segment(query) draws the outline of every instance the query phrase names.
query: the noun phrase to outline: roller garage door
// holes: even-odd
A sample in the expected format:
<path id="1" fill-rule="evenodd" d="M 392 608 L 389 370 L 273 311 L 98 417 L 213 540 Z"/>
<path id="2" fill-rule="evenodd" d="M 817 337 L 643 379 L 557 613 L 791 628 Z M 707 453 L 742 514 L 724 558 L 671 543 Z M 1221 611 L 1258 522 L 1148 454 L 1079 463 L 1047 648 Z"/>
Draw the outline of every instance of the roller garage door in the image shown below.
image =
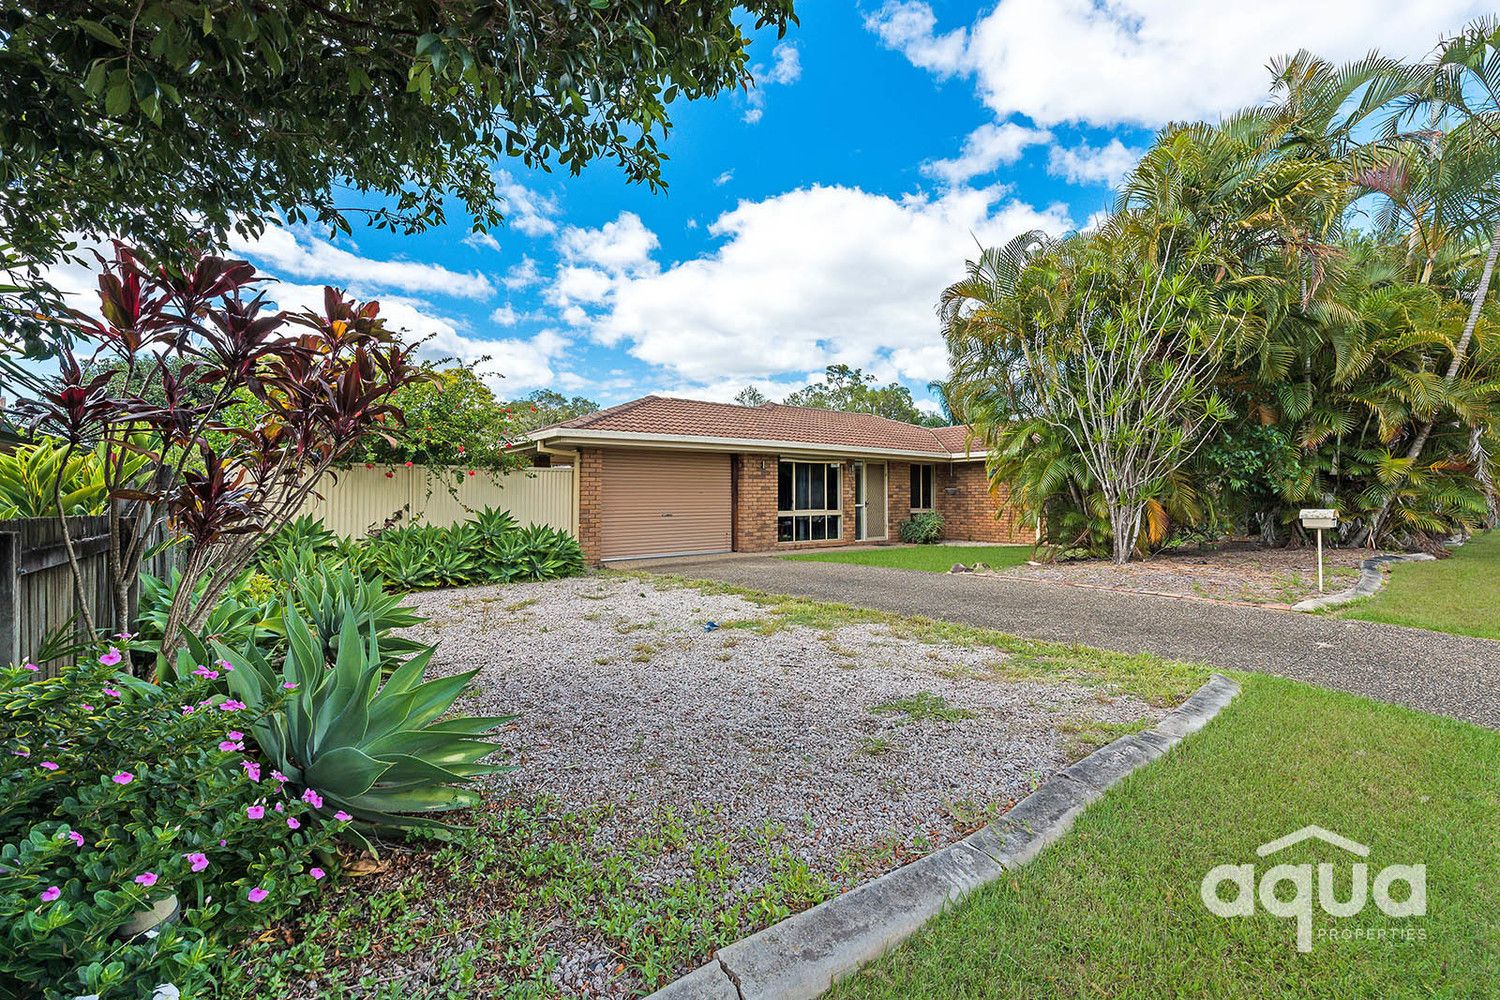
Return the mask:
<path id="1" fill-rule="evenodd" d="M 693 553 L 727 552 L 731 550 L 731 482 L 730 455 L 659 451 L 608 450 L 603 453 L 602 499 L 602 557 L 614 559 Z"/>

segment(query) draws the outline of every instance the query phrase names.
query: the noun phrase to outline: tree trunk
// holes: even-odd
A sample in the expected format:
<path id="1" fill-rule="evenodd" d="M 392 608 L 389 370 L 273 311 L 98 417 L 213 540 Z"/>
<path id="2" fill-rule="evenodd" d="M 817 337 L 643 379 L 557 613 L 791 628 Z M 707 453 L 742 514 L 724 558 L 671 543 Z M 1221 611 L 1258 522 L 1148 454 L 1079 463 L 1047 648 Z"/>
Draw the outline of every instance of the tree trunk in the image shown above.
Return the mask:
<path id="1" fill-rule="evenodd" d="M 1450 383 L 1456 378 L 1466 358 L 1489 288 L 1500 252 L 1500 224 L 1491 236 L 1491 244 L 1461 337 L 1455 346 L 1448 370 L 1445 375 L 1445 382 Z M 1436 422 L 1428 419 L 1423 425 L 1409 447 L 1405 458 L 1414 463 L 1419 458 Z M 1369 540 L 1371 548 L 1375 548 L 1391 504 L 1391 498 L 1387 497 L 1372 522 L 1372 529 Z"/>
<path id="2" fill-rule="evenodd" d="M 1112 534 L 1112 553 L 1114 564 L 1121 565 L 1128 563 L 1134 551 L 1139 533 L 1144 505 L 1112 504 L 1110 511 Z"/>

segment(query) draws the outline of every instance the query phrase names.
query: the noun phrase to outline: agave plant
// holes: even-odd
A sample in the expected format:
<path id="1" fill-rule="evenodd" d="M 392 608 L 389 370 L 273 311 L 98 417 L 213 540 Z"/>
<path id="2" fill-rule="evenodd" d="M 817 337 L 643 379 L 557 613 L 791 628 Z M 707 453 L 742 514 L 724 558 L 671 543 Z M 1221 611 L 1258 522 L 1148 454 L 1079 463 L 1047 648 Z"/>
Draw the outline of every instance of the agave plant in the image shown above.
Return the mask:
<path id="1" fill-rule="evenodd" d="M 362 643 L 356 617 L 344 618 L 335 662 L 327 664 L 320 644 L 292 600 L 282 607 L 288 649 L 278 666 L 253 649 L 237 652 L 217 643 L 213 652 L 234 667 L 227 676 L 231 694 L 260 715 L 271 706 L 282 705 L 252 727 L 253 738 L 275 767 L 295 783 L 317 791 L 325 811 L 345 810 L 355 818 L 357 830 L 374 831 L 454 827 L 430 815 L 478 805 L 481 795 L 466 786 L 476 777 L 513 770 L 509 765 L 481 763 L 497 749 L 481 737 L 515 717 L 444 717 L 478 670 L 424 682 L 423 675 L 435 647 L 426 647 L 400 664 L 382 683 L 380 639 L 372 634 Z"/>
<path id="2" fill-rule="evenodd" d="M 431 544 L 420 536 L 404 531 L 393 538 L 382 535 L 372 543 L 368 560 L 371 567 L 384 578 L 388 586 L 397 591 L 414 590 L 429 586 L 434 574 L 434 567 Z"/>
<path id="3" fill-rule="evenodd" d="M 181 650 L 173 664 L 158 663 L 158 679 L 169 682 L 179 669 L 189 670 L 208 661 L 204 649 L 207 643 L 217 641 L 229 646 L 240 647 L 254 644 L 259 636 L 269 636 L 275 627 L 271 605 L 275 602 L 275 590 L 263 576 L 247 571 L 233 582 L 210 611 L 196 635 L 198 646 Z M 175 570 L 166 582 L 149 574 L 142 574 L 139 613 L 136 623 L 135 649 L 154 650 L 160 646 L 174 596 L 181 584 L 181 574 Z M 207 581 L 200 581 L 197 589 L 200 599 Z"/>
<path id="4" fill-rule="evenodd" d="M 351 619 L 356 622 L 361 643 L 371 636 L 378 639 L 381 653 L 390 668 L 426 647 L 414 640 L 394 635 L 394 631 L 419 625 L 427 619 L 401 604 L 401 595 L 386 592 L 383 579 L 359 577 L 345 567 L 335 568 L 319 565 L 291 585 L 289 591 L 297 607 L 304 614 L 323 651 L 325 662 L 335 663 L 344 627 Z M 279 613 L 268 621 L 270 629 L 284 634 L 285 624 Z"/>
<path id="5" fill-rule="evenodd" d="M 577 540 L 567 533 L 548 526 L 533 524 L 517 533 L 511 546 L 501 554 L 510 580 L 545 580 L 580 574 L 584 568 L 584 558 Z"/>
<path id="6" fill-rule="evenodd" d="M 480 574 L 479 549 L 474 532 L 466 526 L 456 526 L 443 533 L 431 550 L 432 574 L 430 585 L 442 587 L 460 586 L 474 582 Z"/>

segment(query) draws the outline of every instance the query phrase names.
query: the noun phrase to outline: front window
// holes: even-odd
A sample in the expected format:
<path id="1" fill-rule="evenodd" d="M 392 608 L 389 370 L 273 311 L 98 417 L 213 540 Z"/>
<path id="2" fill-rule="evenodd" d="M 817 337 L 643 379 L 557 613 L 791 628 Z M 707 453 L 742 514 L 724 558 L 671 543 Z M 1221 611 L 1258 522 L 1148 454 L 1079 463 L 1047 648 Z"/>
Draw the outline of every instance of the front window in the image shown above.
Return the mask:
<path id="1" fill-rule="evenodd" d="M 911 469 L 911 509 L 916 510 L 932 510 L 934 501 L 933 485 L 934 479 L 934 466 L 930 464 L 912 464 Z"/>
<path id="2" fill-rule="evenodd" d="M 782 460 L 779 464 L 778 503 L 778 542 L 787 542 L 837 539 L 841 537 L 841 477 L 839 464 Z"/>

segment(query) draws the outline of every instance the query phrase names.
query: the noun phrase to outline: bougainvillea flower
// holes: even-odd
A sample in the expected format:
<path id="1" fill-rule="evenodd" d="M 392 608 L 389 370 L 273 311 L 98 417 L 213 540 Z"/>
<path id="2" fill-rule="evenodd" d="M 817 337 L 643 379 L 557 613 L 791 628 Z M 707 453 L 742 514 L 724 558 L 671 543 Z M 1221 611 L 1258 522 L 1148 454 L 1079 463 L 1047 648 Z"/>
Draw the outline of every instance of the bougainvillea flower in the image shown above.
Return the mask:
<path id="1" fill-rule="evenodd" d="M 40 761 L 39 766 L 48 771 L 54 771 L 58 769 L 59 765 L 52 761 L 48 760 L 49 761 Z"/>
<path id="2" fill-rule="evenodd" d="M 270 893 L 266 890 L 258 886 L 249 890 L 247 894 L 248 900 L 253 903 L 258 903 L 266 899 Z"/>
<path id="3" fill-rule="evenodd" d="M 309 875 L 315 880 L 320 880 L 324 878 L 326 874 L 324 870 L 319 867 L 314 866 L 309 869 Z"/>
<path id="4" fill-rule="evenodd" d="M 44 902 L 49 902 L 54 901 L 61 896 L 61 889 L 56 885 L 46 888 L 40 895 L 40 899 Z"/>
<path id="5" fill-rule="evenodd" d="M 286 823 L 289 828 L 293 830 L 299 829 L 301 824 L 299 820 L 294 816 L 286 818 Z"/>
<path id="6" fill-rule="evenodd" d="M 261 765 L 257 762 L 249 760 L 242 760 L 241 765 L 245 771 L 250 780 L 258 783 L 261 779 Z"/>
<path id="7" fill-rule="evenodd" d="M 112 781 L 117 784 L 124 785 L 131 783 L 134 779 L 134 775 L 126 770 L 113 775 Z"/>
<path id="8" fill-rule="evenodd" d="M 122 659 L 122 655 L 116 647 L 111 646 L 106 653 L 100 656 L 98 662 L 103 665 L 108 666 L 113 666 L 119 664 Z"/>
<path id="9" fill-rule="evenodd" d="M 200 852 L 193 852 L 184 856 L 190 863 L 191 871 L 195 872 L 200 872 L 208 867 L 209 861 L 206 855 Z"/>
<path id="10" fill-rule="evenodd" d="M 157 874 L 153 872 L 147 871 L 135 877 L 134 881 L 139 884 L 145 887 L 151 887 L 157 882 L 158 878 Z"/>
<path id="11" fill-rule="evenodd" d="M 246 808 L 246 812 L 249 819 L 255 820 L 262 819 L 264 815 L 264 807 L 260 805 L 253 805 Z"/>
<path id="12" fill-rule="evenodd" d="M 308 803 L 315 809 L 321 809 L 323 805 L 323 799 L 313 788 L 307 788 L 302 795 L 302 801 Z"/>

